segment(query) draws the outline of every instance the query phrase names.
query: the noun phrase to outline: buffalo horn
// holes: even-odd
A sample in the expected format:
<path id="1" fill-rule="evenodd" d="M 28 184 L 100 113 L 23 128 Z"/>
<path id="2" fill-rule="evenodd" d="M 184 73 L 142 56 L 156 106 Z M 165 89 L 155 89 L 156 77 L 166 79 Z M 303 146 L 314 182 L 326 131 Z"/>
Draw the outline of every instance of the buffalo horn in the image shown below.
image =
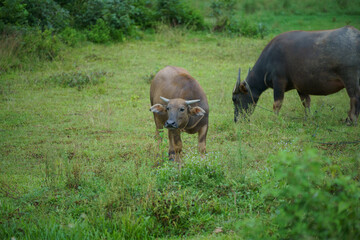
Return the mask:
<path id="1" fill-rule="evenodd" d="M 237 81 L 236 85 L 239 86 L 241 82 L 241 68 L 239 68 Z"/>
<path id="2" fill-rule="evenodd" d="M 170 100 L 161 96 L 160 97 L 161 99 L 167 103 L 169 103 Z"/>
<path id="3" fill-rule="evenodd" d="M 241 68 L 239 68 L 237 80 L 235 86 L 233 90 L 233 93 L 236 93 L 238 88 L 239 88 L 239 87 L 241 83 L 241 76 L 240 78 L 241 74 Z"/>
<path id="4" fill-rule="evenodd" d="M 197 100 L 188 100 L 184 102 L 188 105 L 195 103 L 200 102 L 200 99 L 195 99 Z"/>

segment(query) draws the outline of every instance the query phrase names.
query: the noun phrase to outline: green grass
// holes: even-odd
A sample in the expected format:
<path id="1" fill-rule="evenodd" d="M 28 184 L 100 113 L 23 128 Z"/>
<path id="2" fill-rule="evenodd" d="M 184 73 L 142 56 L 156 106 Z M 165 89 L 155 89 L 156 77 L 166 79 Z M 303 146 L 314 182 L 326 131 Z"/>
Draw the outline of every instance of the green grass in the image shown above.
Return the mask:
<path id="1" fill-rule="evenodd" d="M 243 68 L 242 79 L 246 78 L 246 69 L 253 65 L 271 36 L 262 40 L 191 32 L 163 27 L 158 35 L 145 35 L 145 39 L 118 44 L 100 45 L 88 44 L 65 51 L 62 57 L 33 69 L 2 74 L 0 80 L 0 233 L 1 239 L 121 239 L 172 238 L 218 239 L 265 238 L 358 237 L 359 206 L 358 201 L 360 126 L 347 126 L 344 122 L 349 106 L 349 100 L 345 91 L 325 97 L 312 97 L 312 116 L 305 120 L 301 101 L 294 91 L 286 93 L 284 103 L 279 116 L 272 114 L 273 93 L 270 89 L 261 96 L 258 106 L 248 122 L 233 123 L 232 90 L 236 80 L 238 67 Z M 207 141 L 207 156 L 203 160 L 196 151 L 197 136 L 182 134 L 185 165 L 181 173 L 166 159 L 167 141 L 163 142 L 158 152 L 154 137 L 155 129 L 149 101 L 150 75 L 167 65 L 180 66 L 188 70 L 200 83 L 207 95 L 210 107 L 210 125 Z M 317 223 L 321 233 L 302 225 L 292 224 L 294 228 L 302 230 L 304 234 L 286 232 L 286 217 L 295 212 L 305 211 L 301 201 L 296 202 L 292 190 L 304 191 L 318 189 L 325 199 L 333 197 L 331 203 L 310 201 L 309 210 L 314 218 L 326 212 L 328 218 L 336 221 L 337 213 L 347 225 L 344 232 L 333 233 L 334 225 Z M 279 22 L 279 32 L 294 24 L 294 29 L 305 28 L 309 23 L 309 29 L 339 27 L 349 17 L 356 27 L 360 27 L 353 16 L 336 16 L 336 23 L 328 17 L 311 15 L 302 19 L 304 25 L 299 24 L 300 17 L 294 16 L 289 24 L 286 17 L 269 16 L 274 23 Z M 94 85 L 84 77 L 96 73 L 103 73 Z M 295 201 L 294 209 L 284 207 L 283 201 Z M 330 186 L 343 186 L 342 195 L 335 190 Z M 314 185 L 307 186 L 307 179 L 314 179 Z M 223 233 L 212 234 L 220 226 Z M 55 85 L 54 75 L 62 84 Z M 268 195 L 271 190 L 278 195 Z M 315 181 L 318 174 L 322 181 Z M 287 178 L 289 188 L 284 187 Z M 292 169 L 300 169 L 293 174 Z M 339 212 L 331 210 L 339 207 Z M 317 204 L 323 206 L 319 211 Z M 298 186 L 292 182 L 304 184 Z"/>

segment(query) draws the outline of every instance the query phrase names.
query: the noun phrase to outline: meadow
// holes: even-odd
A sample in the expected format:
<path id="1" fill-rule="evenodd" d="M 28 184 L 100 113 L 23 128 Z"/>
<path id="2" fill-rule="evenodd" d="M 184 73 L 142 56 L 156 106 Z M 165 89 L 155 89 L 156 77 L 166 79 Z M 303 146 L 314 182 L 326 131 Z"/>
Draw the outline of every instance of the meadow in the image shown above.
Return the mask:
<path id="1" fill-rule="evenodd" d="M 249 67 L 253 66 L 266 44 L 279 32 L 298 29 L 310 30 L 335 28 L 350 24 L 360 29 L 360 19 L 355 15 L 336 15 L 325 13 L 321 15 L 262 15 L 271 32 L 262 39 L 207 32 L 193 32 L 181 27 L 175 29 L 162 24 L 154 34 L 143 34 L 139 40 L 132 39 L 122 43 L 94 44 L 89 42 L 73 48 L 66 48 L 54 61 L 37 64 L 30 68 L 1 73 L 0 81 L 0 239 L 181 239 L 358 239 L 360 235 L 360 184 L 360 126 L 347 126 L 345 122 L 349 108 L 349 99 L 345 90 L 329 96 L 312 96 L 311 115 L 305 119 L 304 110 L 296 91 L 287 92 L 279 117 L 272 113 L 273 95 L 270 89 L 263 93 L 253 115 L 247 121 L 233 122 L 233 106 L 231 96 L 236 80 L 238 68 L 242 69 L 241 79 L 245 79 Z M 150 108 L 149 92 L 151 79 L 156 72 L 167 65 L 179 66 L 188 70 L 204 89 L 210 106 L 209 126 L 206 157 L 201 158 L 197 151 L 197 135 L 182 134 L 184 167 L 180 173 L 174 163 L 167 160 L 167 132 L 158 152 L 155 137 L 155 126 Z"/>

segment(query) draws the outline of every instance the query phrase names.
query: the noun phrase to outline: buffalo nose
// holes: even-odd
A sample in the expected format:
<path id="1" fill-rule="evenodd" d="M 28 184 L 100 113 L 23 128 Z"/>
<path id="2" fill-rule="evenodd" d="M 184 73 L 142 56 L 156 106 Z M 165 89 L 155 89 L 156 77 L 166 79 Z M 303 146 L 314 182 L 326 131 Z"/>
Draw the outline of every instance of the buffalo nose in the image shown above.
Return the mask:
<path id="1" fill-rule="evenodd" d="M 178 128 L 178 126 L 175 121 L 171 120 L 167 120 L 165 124 L 165 128 Z"/>

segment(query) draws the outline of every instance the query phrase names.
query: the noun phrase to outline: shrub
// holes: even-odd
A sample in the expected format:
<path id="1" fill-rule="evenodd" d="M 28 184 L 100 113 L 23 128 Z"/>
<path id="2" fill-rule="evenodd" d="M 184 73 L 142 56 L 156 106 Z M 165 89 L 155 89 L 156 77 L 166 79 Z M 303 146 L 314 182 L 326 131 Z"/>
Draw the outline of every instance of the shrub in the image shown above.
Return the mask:
<path id="1" fill-rule="evenodd" d="M 77 44 L 86 40 L 86 35 L 72 28 L 68 27 L 66 27 L 59 35 L 60 40 L 67 45 L 73 47 L 77 45 Z"/>
<path id="2" fill-rule="evenodd" d="M 29 14 L 27 10 L 26 9 L 26 4 L 22 3 L 22 0 L 5 0 L 1 2 L 3 3 L 1 4 L 0 2 L 0 22 L 1 22 L 6 25 L 12 25 L 19 26 L 26 25 L 27 23 L 27 18 Z"/>
<path id="3" fill-rule="evenodd" d="M 20 67 L 21 65 L 21 60 L 19 54 L 21 46 L 22 38 L 22 36 L 16 33 L 16 32 L 14 33 L 7 34 L 3 34 L 0 36 L 0 74 L 2 73 L 1 72 L 5 72 L 12 68 Z"/>
<path id="4" fill-rule="evenodd" d="M 52 0 L 23 0 L 24 4 L 28 13 L 29 13 L 27 18 L 29 26 L 35 27 L 39 27 L 43 30 L 48 29 L 53 29 L 57 31 L 63 29 L 70 24 L 70 16 L 68 11 L 60 6 L 56 1 Z"/>
<path id="5" fill-rule="evenodd" d="M 235 7 L 236 2 L 233 0 L 216 0 L 211 3 L 212 14 L 211 12 L 211 14 L 216 20 L 214 28 L 214 30 L 218 31 L 222 31 L 229 24 L 229 20 L 232 18 Z"/>
<path id="6" fill-rule="evenodd" d="M 157 11 L 160 16 L 161 21 L 168 24 L 172 26 L 183 25 L 193 27 L 196 29 L 204 29 L 205 25 L 203 17 L 196 11 L 190 8 L 188 4 L 179 0 L 158 0 Z"/>
<path id="7" fill-rule="evenodd" d="M 360 210 L 359 206 L 360 190 L 359 182 L 353 181 L 350 176 L 345 176 L 331 177 L 325 172 L 333 168 L 329 160 L 321 157 L 315 151 L 308 151 L 301 158 L 291 153 L 282 153 L 276 156 L 277 159 L 274 165 L 274 179 L 263 187 L 266 198 L 275 209 L 272 221 L 278 226 L 278 233 L 282 239 L 308 239 L 312 238 L 327 239 L 358 239 L 360 236 L 360 228 L 358 221 L 360 218 Z"/>
<path id="8" fill-rule="evenodd" d="M 38 29 L 27 32 L 24 36 L 23 39 L 22 53 L 21 56 L 28 59 L 37 58 L 41 60 L 52 60 L 58 56 L 63 46 L 61 42 L 57 36 L 53 34 L 53 30 L 48 30 L 42 31 Z"/>
<path id="9" fill-rule="evenodd" d="M 32 65 L 40 60 L 52 60 L 58 56 L 63 48 L 63 45 L 57 36 L 53 34 L 53 30 L 48 30 L 42 31 L 38 29 L 32 29 L 27 31 L 9 30 L 4 31 L 0 37 L 0 71 L 7 71 L 14 68 L 20 68 L 24 67 L 28 65 Z"/>
<path id="10" fill-rule="evenodd" d="M 105 2 L 101 0 L 89 0 L 87 1 L 75 1 L 75 4 L 67 4 L 66 7 L 72 15 L 74 19 L 74 24 L 73 22 L 74 27 L 81 29 L 85 29 L 91 26 L 96 24 L 98 19 L 99 19 L 103 16 L 103 12 L 105 7 Z"/>
<path id="11" fill-rule="evenodd" d="M 111 31 L 109 27 L 103 19 L 98 19 L 95 25 L 91 26 L 90 30 L 88 31 L 87 32 L 87 36 L 89 40 L 95 43 L 103 43 L 108 42 L 111 40 L 111 36 L 110 35 Z"/>
<path id="12" fill-rule="evenodd" d="M 236 7 L 236 1 L 232 0 L 214 0 L 211 5 L 212 12 L 212 16 L 214 16 L 216 20 L 215 24 L 213 28 L 214 31 L 232 33 L 239 34 L 246 37 L 259 37 L 263 38 L 267 33 L 267 29 L 265 25 L 261 23 L 258 24 L 249 22 L 246 18 L 239 19 L 235 18 L 234 14 Z"/>

